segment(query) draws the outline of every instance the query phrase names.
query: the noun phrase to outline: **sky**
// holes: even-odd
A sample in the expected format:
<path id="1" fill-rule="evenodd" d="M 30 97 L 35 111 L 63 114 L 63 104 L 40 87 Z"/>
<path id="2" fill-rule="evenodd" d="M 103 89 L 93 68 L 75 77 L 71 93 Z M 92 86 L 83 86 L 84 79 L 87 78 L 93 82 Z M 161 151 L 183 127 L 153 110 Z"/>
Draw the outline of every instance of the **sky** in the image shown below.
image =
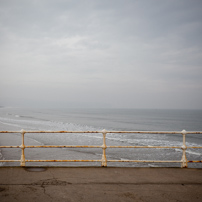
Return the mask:
<path id="1" fill-rule="evenodd" d="M 20 107 L 77 108 L 129 108 L 182 109 L 202 109 L 202 0 L 196 0 L 17 0 L 0 0 L 0 106 Z"/>

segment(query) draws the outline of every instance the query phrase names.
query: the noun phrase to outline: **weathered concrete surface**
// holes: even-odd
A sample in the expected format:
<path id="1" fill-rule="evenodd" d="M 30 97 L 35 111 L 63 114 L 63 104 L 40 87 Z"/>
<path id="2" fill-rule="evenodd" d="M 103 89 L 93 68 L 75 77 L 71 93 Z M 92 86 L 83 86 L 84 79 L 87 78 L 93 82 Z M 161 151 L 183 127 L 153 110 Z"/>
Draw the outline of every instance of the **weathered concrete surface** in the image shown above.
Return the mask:
<path id="1" fill-rule="evenodd" d="M 202 169 L 161 168 L 99 168 L 87 167 L 83 168 L 79 167 L 75 168 L 67 168 L 55 167 L 47 168 L 43 171 L 32 171 L 28 168 L 12 167 L 2 167 L 0 170 L 0 202 L 30 201 L 28 202 L 37 201 L 37 202 L 44 201 L 54 202 L 57 201 L 78 202 L 82 201 L 95 202 L 99 201 L 114 202 L 132 201 L 151 202 L 181 201 L 182 202 L 202 202 Z"/>

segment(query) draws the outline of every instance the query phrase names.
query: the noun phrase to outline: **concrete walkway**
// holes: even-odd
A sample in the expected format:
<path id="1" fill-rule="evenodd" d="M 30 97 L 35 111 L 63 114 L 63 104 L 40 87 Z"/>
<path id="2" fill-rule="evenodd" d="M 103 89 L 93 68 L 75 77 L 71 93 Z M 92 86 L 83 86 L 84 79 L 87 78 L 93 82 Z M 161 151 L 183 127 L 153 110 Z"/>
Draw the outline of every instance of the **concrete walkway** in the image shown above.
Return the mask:
<path id="1" fill-rule="evenodd" d="M 32 168 L 10 167 L 0 167 L 0 202 L 9 202 L 22 201 L 30 202 L 34 201 L 38 202 L 42 201 L 57 202 L 81 202 L 79 201 L 86 202 L 126 202 L 138 201 L 145 202 L 165 202 L 169 201 L 176 202 L 202 202 L 202 169 L 161 168 L 107 168 L 87 167 L 83 168 L 79 167 L 75 168 L 54 167 L 44 168 Z"/>

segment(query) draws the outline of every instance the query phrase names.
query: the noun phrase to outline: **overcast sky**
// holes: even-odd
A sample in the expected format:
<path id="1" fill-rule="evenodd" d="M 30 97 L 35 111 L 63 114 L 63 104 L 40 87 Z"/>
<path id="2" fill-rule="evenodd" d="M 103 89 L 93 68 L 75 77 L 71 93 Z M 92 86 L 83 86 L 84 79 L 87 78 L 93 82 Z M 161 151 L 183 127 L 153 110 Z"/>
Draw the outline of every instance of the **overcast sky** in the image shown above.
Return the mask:
<path id="1" fill-rule="evenodd" d="M 163 108 L 202 109 L 202 0 L 196 0 L 23 0 L 0 0 L 0 106 L 51 107 L 97 107 L 130 108 Z"/>

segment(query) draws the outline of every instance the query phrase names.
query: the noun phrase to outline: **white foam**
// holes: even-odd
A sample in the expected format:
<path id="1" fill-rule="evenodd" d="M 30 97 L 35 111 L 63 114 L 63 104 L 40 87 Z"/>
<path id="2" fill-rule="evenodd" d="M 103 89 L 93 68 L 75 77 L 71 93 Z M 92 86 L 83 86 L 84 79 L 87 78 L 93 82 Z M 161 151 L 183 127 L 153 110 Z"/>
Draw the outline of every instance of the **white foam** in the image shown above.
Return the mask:
<path id="1" fill-rule="evenodd" d="M 150 164 L 147 165 L 150 167 L 160 167 L 158 165 Z"/>
<path id="2" fill-rule="evenodd" d="M 202 154 L 202 153 L 199 153 L 192 151 L 187 150 L 186 152 L 190 154 L 201 156 Z"/>
<path id="3" fill-rule="evenodd" d="M 201 156 L 202 155 L 202 151 L 201 153 L 192 151 L 188 149 L 187 151 L 186 149 L 186 153 L 194 155 Z M 175 151 L 180 152 L 182 152 L 182 149 L 175 149 Z"/>
<path id="4" fill-rule="evenodd" d="M 122 158 L 119 160 L 123 160 L 128 161 L 129 159 Z"/>
<path id="5" fill-rule="evenodd" d="M 20 127 L 20 125 L 10 123 L 6 123 L 1 121 L 0 122 L 1 123 L 5 125 L 8 125 L 18 127 Z"/>

